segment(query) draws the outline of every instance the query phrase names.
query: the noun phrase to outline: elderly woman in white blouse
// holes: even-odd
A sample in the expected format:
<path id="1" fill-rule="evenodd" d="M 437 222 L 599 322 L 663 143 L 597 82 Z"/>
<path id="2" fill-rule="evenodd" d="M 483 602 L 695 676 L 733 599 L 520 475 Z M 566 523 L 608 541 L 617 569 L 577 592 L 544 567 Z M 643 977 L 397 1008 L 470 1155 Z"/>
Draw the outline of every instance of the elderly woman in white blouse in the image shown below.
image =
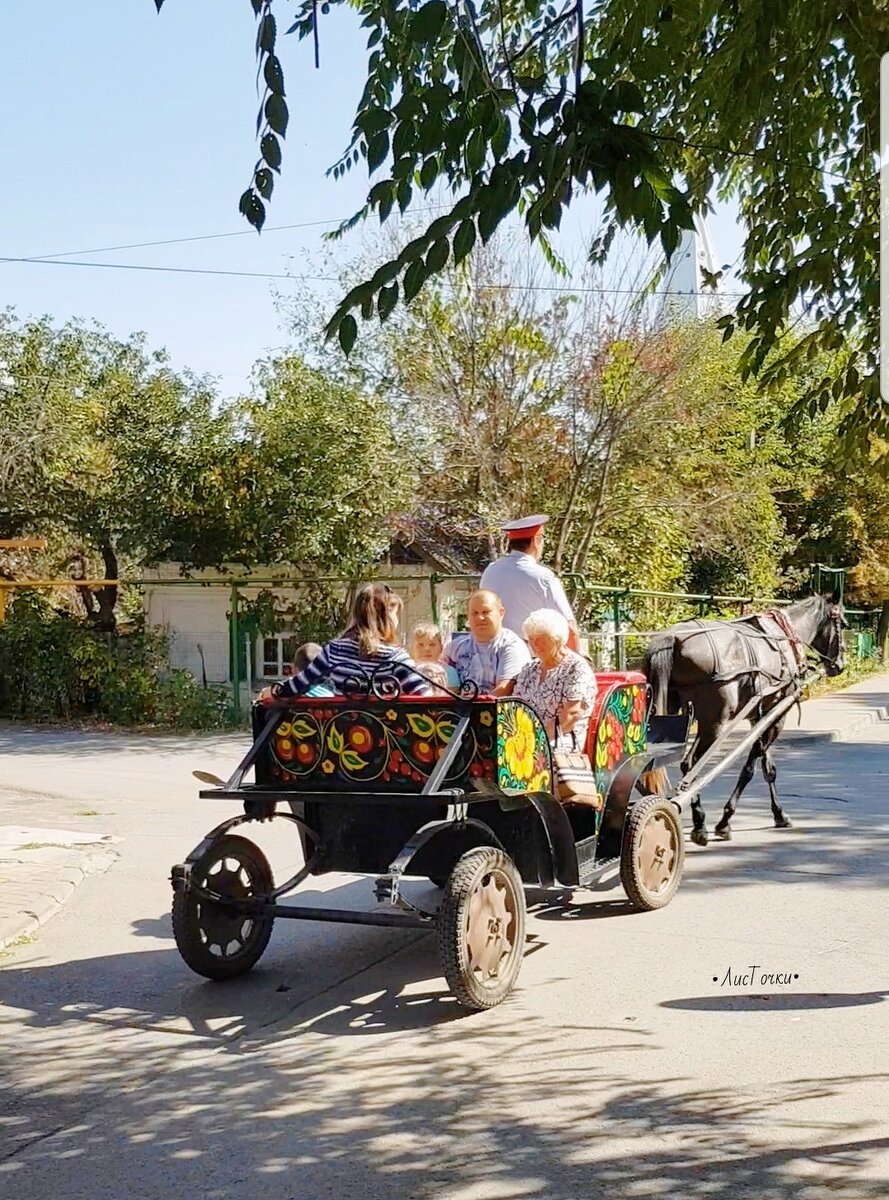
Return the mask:
<path id="1" fill-rule="evenodd" d="M 585 747 L 589 722 L 597 691 L 595 675 L 587 660 L 568 648 L 569 626 L 564 616 L 555 610 L 541 609 L 531 613 L 523 624 L 522 631 L 534 657 L 530 663 L 523 667 L 516 678 L 513 695 L 533 707 L 543 722 L 552 743 L 564 747 L 574 745 L 581 751 Z"/>

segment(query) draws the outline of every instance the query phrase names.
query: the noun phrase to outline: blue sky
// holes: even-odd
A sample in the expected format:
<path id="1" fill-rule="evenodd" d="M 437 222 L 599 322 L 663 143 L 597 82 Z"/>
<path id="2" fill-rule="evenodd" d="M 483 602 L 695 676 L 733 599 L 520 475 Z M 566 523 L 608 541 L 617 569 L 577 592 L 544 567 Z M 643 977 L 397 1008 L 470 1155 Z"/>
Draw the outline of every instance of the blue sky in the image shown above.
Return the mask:
<path id="1" fill-rule="evenodd" d="M 88 251 L 71 257 L 98 262 L 286 274 L 291 260 L 317 251 L 326 225 L 252 234 L 236 210 L 255 158 L 254 20 L 247 0 L 167 0 L 159 17 L 151 0 L 32 0 L 4 6 L 0 47 L 0 144 L 3 148 L 3 185 L 0 189 L 0 259 Z M 218 376 L 223 394 L 242 389 L 255 359 L 286 341 L 272 299 L 273 286 L 286 290 L 300 284 L 253 279 L 0 262 L 0 306 L 13 306 L 21 317 L 46 313 L 59 322 L 73 316 L 98 320 L 119 337 L 143 329 L 152 347 L 167 347 L 175 365 Z M 321 25 L 321 71 L 314 71 L 310 46 L 288 38 L 282 47 L 291 116 L 282 177 L 278 180 L 268 226 L 334 221 L 351 214 L 363 201 L 367 181 L 360 168 L 336 182 L 324 175 L 345 145 L 364 80 L 365 36 L 352 12 L 333 11 Z M 719 260 L 729 262 L 738 254 L 739 236 L 732 212 L 721 212 L 712 227 Z M 243 236 L 98 254 L 99 247 L 232 232 Z M 577 230 L 567 235 L 568 257 L 578 256 Z M 587 207 L 581 223 L 592 226 L 592 209 Z"/>

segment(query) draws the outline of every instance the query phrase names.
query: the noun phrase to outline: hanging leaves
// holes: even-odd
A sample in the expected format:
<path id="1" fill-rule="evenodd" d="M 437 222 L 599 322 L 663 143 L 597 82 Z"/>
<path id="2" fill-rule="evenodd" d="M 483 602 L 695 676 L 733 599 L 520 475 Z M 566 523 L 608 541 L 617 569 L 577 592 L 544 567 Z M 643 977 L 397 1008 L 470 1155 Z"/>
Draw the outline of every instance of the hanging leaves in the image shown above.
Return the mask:
<path id="1" fill-rule="evenodd" d="M 873 154 L 878 145 L 879 47 L 889 43 L 889 10 L 868 3 L 851 23 L 841 6 L 820 6 L 801 0 L 764 8 L 756 21 L 738 22 L 732 6 L 644 4 L 629 16 L 626 0 L 588 0 L 579 7 L 478 0 L 467 6 L 427 0 L 354 0 L 369 34 L 366 78 L 347 148 L 331 169 L 337 179 L 364 159 L 369 175 L 385 171 L 392 186 L 371 193 L 352 223 L 373 214 L 382 221 L 411 204 L 415 185 L 425 191 L 437 184 L 456 199 L 444 229 L 429 233 L 424 248 L 427 279 L 451 257 L 442 242 L 469 219 L 483 243 L 520 207 L 527 234 L 548 254 L 547 230 L 558 229 L 572 196 L 601 192 L 609 220 L 608 231 L 589 248 L 595 262 L 606 253 L 617 228 L 630 227 L 672 254 L 696 207 L 705 206 L 715 189 L 738 200 L 747 232 L 742 270 L 750 291 L 738 306 L 731 325 L 754 334 L 745 360 L 748 370 L 761 373 L 800 304 L 806 308 L 825 351 L 840 341 L 858 356 L 858 375 L 843 374 L 838 396 L 876 406 L 879 293 L 878 249 L 879 197 Z M 284 138 L 289 120 L 272 0 L 253 0 L 261 96 L 257 127 L 262 156 L 239 208 L 257 230 L 262 224 L 270 185 L 261 171 L 281 169 L 281 149 L 266 138 Z M 289 31 L 318 45 L 318 20 L 344 0 L 301 0 Z M 413 259 L 399 265 L 401 296 L 408 300 L 422 283 Z M 340 305 L 327 328 L 335 336 L 349 310 Z M 377 286 L 369 306 L 364 294 L 354 307 L 379 312 Z M 453 254 L 465 258 L 468 229 Z M 889 435 L 889 405 L 882 418 Z"/>

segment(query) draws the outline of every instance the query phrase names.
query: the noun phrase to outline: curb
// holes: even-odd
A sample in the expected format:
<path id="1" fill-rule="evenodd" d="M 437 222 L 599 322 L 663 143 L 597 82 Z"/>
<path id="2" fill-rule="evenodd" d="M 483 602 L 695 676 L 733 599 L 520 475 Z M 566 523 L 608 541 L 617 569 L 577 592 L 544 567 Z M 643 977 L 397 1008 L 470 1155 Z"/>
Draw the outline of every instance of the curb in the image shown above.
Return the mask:
<path id="1" fill-rule="evenodd" d="M 863 711 L 844 723 L 817 729 L 809 729 L 784 726 L 776 745 L 779 746 L 794 742 L 809 744 L 842 743 L 848 738 L 873 725 L 889 721 L 889 706 L 883 706 Z M 728 745 L 739 739 L 734 734 Z"/>
<path id="2" fill-rule="evenodd" d="M 786 728 L 782 731 L 781 740 L 785 743 L 789 741 L 834 743 L 839 742 L 872 725 L 889 721 L 889 706 L 883 706 L 861 712 L 855 719 L 840 725 L 820 730 Z"/>
<path id="3" fill-rule="evenodd" d="M 119 856 L 105 846 L 105 853 L 98 852 L 98 843 L 91 853 L 82 857 L 83 866 L 75 863 L 59 864 L 49 879 L 35 879 L 32 872 L 28 873 L 26 885 L 30 894 L 28 902 L 16 911 L 2 913 L 2 903 L 5 888 L 0 883 L 0 954 L 23 940 L 31 938 L 35 932 L 61 910 L 83 880 L 89 875 L 105 873 Z"/>
<path id="4" fill-rule="evenodd" d="M 22 940 L 31 937 L 36 930 L 58 912 L 73 893 L 84 876 L 83 872 L 78 870 L 79 878 L 76 882 L 64 881 L 63 895 L 59 898 L 41 895 L 33 910 L 21 910 L 18 915 L 0 920 L 0 952 Z"/>

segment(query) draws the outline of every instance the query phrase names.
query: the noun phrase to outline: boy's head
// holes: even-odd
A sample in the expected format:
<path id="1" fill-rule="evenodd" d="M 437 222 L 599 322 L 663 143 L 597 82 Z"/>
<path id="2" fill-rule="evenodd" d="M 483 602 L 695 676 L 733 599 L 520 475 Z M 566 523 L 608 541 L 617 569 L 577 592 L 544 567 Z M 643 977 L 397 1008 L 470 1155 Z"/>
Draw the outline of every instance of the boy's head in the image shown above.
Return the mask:
<path id="1" fill-rule="evenodd" d="M 296 673 L 300 672 L 322 652 L 322 645 L 310 642 L 301 645 L 294 651 L 293 664 L 293 672 Z"/>
<path id="2" fill-rule="evenodd" d="M 443 648 L 442 636 L 438 626 L 432 623 L 421 623 L 416 625 L 413 631 L 411 641 L 411 653 L 415 661 L 435 661 L 441 656 Z"/>
<path id="3" fill-rule="evenodd" d="M 417 663 L 417 669 L 432 685 L 442 688 L 448 688 L 448 680 L 445 668 L 439 663 L 435 661 L 421 661 Z"/>

